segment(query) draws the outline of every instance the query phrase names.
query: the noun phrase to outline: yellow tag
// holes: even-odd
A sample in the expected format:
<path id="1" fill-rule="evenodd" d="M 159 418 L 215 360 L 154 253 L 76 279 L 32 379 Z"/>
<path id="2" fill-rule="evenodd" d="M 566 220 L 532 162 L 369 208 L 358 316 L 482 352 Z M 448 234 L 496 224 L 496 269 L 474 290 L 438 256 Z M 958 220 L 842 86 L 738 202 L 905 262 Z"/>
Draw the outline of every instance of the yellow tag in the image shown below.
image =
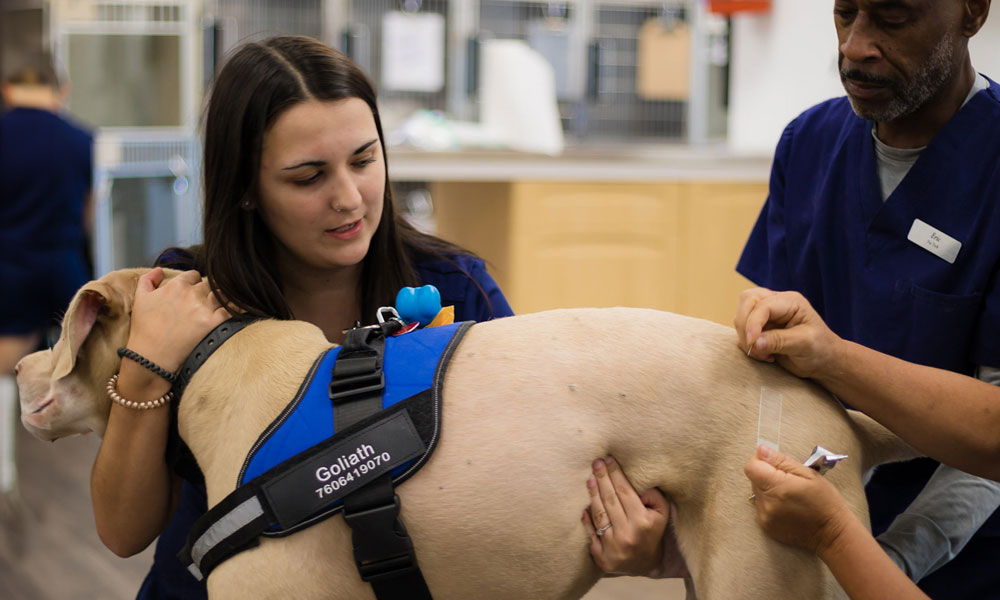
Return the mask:
<path id="1" fill-rule="evenodd" d="M 454 306 L 447 306 L 442 308 L 432 321 L 424 327 L 432 327 L 451 324 L 454 322 Z"/>

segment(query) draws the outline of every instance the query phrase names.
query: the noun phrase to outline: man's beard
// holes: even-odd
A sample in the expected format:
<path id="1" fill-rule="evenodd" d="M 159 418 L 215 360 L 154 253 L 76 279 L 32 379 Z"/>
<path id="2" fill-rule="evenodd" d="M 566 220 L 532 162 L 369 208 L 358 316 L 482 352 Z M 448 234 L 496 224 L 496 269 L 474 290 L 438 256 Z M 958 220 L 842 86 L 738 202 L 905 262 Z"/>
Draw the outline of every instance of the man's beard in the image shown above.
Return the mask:
<path id="1" fill-rule="evenodd" d="M 847 79 L 887 86 L 892 93 L 891 99 L 882 106 L 868 107 L 847 95 L 855 113 L 863 119 L 878 122 L 890 122 L 901 117 L 911 114 L 920 108 L 940 90 L 953 73 L 952 67 L 954 34 L 949 32 L 938 43 L 925 63 L 911 79 L 902 81 L 874 76 L 859 70 L 841 70 L 842 83 Z"/>

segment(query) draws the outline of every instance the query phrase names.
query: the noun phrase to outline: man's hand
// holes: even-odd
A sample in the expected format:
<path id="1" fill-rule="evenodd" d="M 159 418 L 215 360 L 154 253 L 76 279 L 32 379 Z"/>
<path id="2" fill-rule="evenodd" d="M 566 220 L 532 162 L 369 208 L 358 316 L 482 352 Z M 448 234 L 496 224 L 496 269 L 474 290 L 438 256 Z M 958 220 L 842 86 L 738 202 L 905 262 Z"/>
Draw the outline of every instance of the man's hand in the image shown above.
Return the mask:
<path id="1" fill-rule="evenodd" d="M 815 377 L 825 371 L 832 363 L 844 341 L 831 331 L 805 298 L 797 292 L 775 292 L 762 288 L 754 288 L 742 292 L 734 322 L 738 337 L 739 346 L 754 358 L 770 362 L 776 361 L 783 367 L 801 377 Z"/>

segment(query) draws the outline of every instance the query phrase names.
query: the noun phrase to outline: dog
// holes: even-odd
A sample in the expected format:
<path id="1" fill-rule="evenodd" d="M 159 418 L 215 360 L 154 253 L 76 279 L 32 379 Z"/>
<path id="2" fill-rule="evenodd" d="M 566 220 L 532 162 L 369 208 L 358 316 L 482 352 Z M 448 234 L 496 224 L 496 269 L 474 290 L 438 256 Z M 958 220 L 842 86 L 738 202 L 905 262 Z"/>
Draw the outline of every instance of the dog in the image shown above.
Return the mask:
<path id="1" fill-rule="evenodd" d="M 755 523 L 749 483 L 741 470 L 757 441 L 759 399 L 763 388 L 782 394 L 781 450 L 803 460 L 816 444 L 850 457 L 826 475 L 863 522 L 869 522 L 862 482 L 876 464 L 914 457 L 917 452 L 871 419 L 844 408 L 824 390 L 777 367 L 747 358 L 738 348 L 731 327 L 647 308 L 559 309 L 474 324 L 460 344 L 444 379 L 442 434 L 436 450 L 421 471 L 397 488 L 402 504 L 401 517 L 412 537 L 423 574 L 435 599 L 580 598 L 602 576 L 588 554 L 589 537 L 579 517 L 589 503 L 586 486 L 593 458 L 614 455 L 624 467 L 637 490 L 658 486 L 675 504 L 674 533 L 693 580 L 693 591 L 701 600 L 835 598 L 844 594 L 817 556 L 768 539 Z M 179 409 L 178 428 L 204 474 L 210 507 L 232 492 L 247 451 L 295 393 L 318 353 L 332 346 L 317 327 L 304 322 L 265 320 L 250 325 L 223 345 L 192 378 Z M 71 302 L 55 347 L 23 358 L 18 370 L 23 423 L 34 436 L 47 440 L 73 434 L 104 433 L 110 408 L 104 385 L 120 364 L 115 349 L 126 344 L 136 281 L 146 270 L 121 270 L 84 285 Z M 349 528 L 338 515 L 290 536 L 267 540 L 219 565 L 206 581 L 213 600 L 236 598 L 375 598 L 355 569 Z"/>

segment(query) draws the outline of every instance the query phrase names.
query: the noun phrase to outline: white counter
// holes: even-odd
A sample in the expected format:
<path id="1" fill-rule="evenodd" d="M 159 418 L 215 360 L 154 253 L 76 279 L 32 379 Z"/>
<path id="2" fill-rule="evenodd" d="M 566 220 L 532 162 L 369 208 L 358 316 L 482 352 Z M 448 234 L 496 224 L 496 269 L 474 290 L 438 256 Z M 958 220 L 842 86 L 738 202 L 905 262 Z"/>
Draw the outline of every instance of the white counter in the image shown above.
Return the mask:
<path id="1" fill-rule="evenodd" d="M 554 181 L 655 182 L 679 182 L 688 181 L 711 182 L 768 182 L 771 156 L 737 155 L 720 146 L 695 147 L 678 145 L 590 149 L 570 149 L 558 157 L 511 152 L 474 150 L 459 152 L 429 152 L 400 148 L 388 149 L 389 173 L 392 180 L 440 182 L 453 181 Z"/>

